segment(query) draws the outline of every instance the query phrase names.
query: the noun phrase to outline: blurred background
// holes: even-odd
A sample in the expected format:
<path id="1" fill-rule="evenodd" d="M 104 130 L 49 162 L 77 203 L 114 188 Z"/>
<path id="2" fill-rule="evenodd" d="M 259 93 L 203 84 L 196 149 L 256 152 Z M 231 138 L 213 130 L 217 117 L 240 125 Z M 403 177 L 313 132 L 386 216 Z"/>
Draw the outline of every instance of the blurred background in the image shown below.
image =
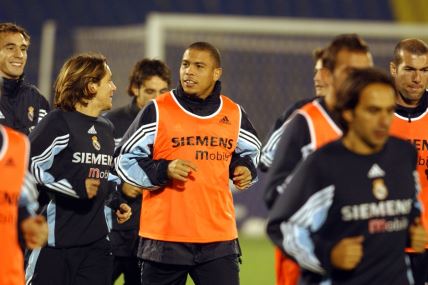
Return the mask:
<path id="1" fill-rule="evenodd" d="M 222 76 L 223 92 L 243 106 L 257 130 L 261 140 L 265 141 L 270 127 L 283 110 L 298 99 L 313 96 L 313 65 L 312 52 L 315 48 L 325 46 L 335 35 L 343 33 L 359 33 L 367 41 L 374 57 L 375 65 L 387 71 L 395 44 L 402 38 L 415 36 L 428 41 L 428 1 L 422 0 L 193 0 L 78 0 L 71 1 L 38 0 L 0 0 L 0 22 L 13 22 L 24 27 L 31 33 L 31 43 L 25 75 L 28 81 L 38 86 L 46 97 L 51 101 L 52 85 L 63 62 L 74 53 L 85 51 L 98 51 L 107 56 L 118 89 L 114 98 L 114 108 L 127 104 L 130 100 L 126 92 L 130 71 L 135 62 L 145 57 L 163 59 L 173 71 L 173 87 L 178 83 L 178 71 L 182 53 L 189 44 L 196 41 L 209 41 L 221 50 L 224 71 Z M 264 223 L 267 213 L 261 198 L 263 189 L 263 174 L 259 183 L 246 192 L 235 194 L 238 222 L 243 238 L 244 258 L 242 284 L 271 284 L 273 279 L 271 247 L 264 237 Z"/>
<path id="2" fill-rule="evenodd" d="M 0 21 L 14 22 L 26 28 L 31 34 L 31 44 L 25 78 L 38 86 L 46 97 L 50 98 L 54 79 L 64 61 L 72 54 L 83 51 L 100 51 L 107 56 L 118 90 L 114 100 L 115 107 L 126 104 L 129 99 L 125 94 L 130 70 L 136 61 L 146 56 L 165 60 L 173 72 L 173 86 L 177 83 L 180 60 L 184 47 L 197 40 L 209 41 L 219 48 L 222 54 L 224 73 L 222 80 L 225 94 L 239 102 L 248 112 L 262 139 L 266 136 L 270 126 L 278 115 L 291 103 L 300 98 L 313 96 L 312 74 L 313 70 L 312 52 L 314 48 L 323 47 L 337 34 L 355 32 L 361 34 L 367 41 L 374 55 L 375 64 L 382 68 L 387 68 L 395 44 L 400 38 L 414 36 L 428 39 L 428 32 L 424 24 L 428 18 L 428 1 L 420 0 L 357 0 L 142 0 L 76 0 L 72 1 L 38 0 L 0 0 Z"/>

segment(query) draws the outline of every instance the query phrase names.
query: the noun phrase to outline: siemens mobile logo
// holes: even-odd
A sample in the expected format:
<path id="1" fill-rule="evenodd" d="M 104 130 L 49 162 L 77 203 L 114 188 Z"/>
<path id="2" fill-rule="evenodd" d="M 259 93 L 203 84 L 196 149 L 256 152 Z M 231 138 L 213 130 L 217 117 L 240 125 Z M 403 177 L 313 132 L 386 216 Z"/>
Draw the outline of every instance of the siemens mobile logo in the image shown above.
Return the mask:
<path id="1" fill-rule="evenodd" d="M 427 151 L 428 149 L 428 140 L 416 138 L 412 139 L 408 139 L 407 141 L 414 145 L 415 148 L 419 151 Z"/>
<path id="2" fill-rule="evenodd" d="M 109 173 L 109 169 L 101 170 L 98 168 L 92 168 L 92 166 L 89 170 L 88 174 L 88 178 L 103 179 L 108 179 Z"/>
<path id="3" fill-rule="evenodd" d="M 234 140 L 229 138 L 210 136 L 187 136 L 185 137 L 173 137 L 171 140 L 173 149 L 174 148 L 184 146 L 203 146 L 218 147 L 222 147 L 228 149 L 228 150 L 232 148 Z"/>
<path id="4" fill-rule="evenodd" d="M 112 164 L 113 157 L 111 155 L 101 154 L 97 154 L 85 152 L 75 152 L 74 154 L 73 152 L 73 157 L 72 162 L 74 163 L 89 164 L 102 165 L 107 166 L 111 166 Z"/>
<path id="5" fill-rule="evenodd" d="M 20 194 L 0 189 L 0 209 L 3 208 L 7 210 L 3 211 L 0 211 L 0 225 L 5 224 L 9 225 L 14 224 L 16 225 L 17 215 L 12 212 L 14 211 L 8 211 L 7 209 L 11 206 L 15 207 L 18 205 Z"/>
<path id="6" fill-rule="evenodd" d="M 18 205 L 18 203 L 20 195 L 19 193 L 14 193 L 10 191 L 6 191 L 0 190 L 0 206 L 3 205 Z"/>
<path id="7" fill-rule="evenodd" d="M 413 199 L 404 199 L 402 200 L 389 200 L 377 202 L 370 203 L 366 203 L 355 205 L 351 205 L 345 206 L 341 208 L 342 221 L 350 221 L 367 220 L 372 218 L 385 217 L 391 217 L 395 216 L 408 215 L 412 208 Z"/>
<path id="8" fill-rule="evenodd" d="M 408 215 L 411 212 L 413 201 L 412 199 L 405 199 L 401 200 L 388 200 L 375 203 L 365 203 L 357 205 L 347 206 L 342 207 L 341 212 L 343 221 L 350 221 L 367 220 L 368 233 L 373 234 L 402 231 L 407 229 L 409 224 Z"/>
<path id="9" fill-rule="evenodd" d="M 231 158 L 231 154 L 228 150 L 232 149 L 234 144 L 234 140 L 229 138 L 224 137 L 208 136 L 188 136 L 184 137 L 173 137 L 171 141 L 172 143 L 172 147 L 175 148 L 185 146 L 199 146 L 214 147 L 217 149 L 209 151 L 205 149 L 195 149 L 195 160 L 216 160 L 220 161 L 222 160 L 227 161 Z"/>

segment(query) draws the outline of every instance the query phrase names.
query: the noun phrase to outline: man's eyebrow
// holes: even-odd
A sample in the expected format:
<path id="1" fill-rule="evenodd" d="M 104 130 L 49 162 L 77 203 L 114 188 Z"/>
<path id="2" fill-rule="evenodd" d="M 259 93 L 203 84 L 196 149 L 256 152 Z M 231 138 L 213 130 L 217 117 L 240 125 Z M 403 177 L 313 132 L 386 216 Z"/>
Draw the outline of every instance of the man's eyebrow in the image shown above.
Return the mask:
<path id="1" fill-rule="evenodd" d="M 7 43 L 3 46 L 7 47 L 16 46 L 16 44 L 12 43 L 8 42 L 10 43 Z"/>
<path id="2" fill-rule="evenodd" d="M 9 42 L 7 43 L 6 43 L 2 46 L 5 47 L 13 47 L 18 46 L 17 44 Z M 24 47 L 28 48 L 29 45 L 25 44 L 21 44 L 20 46 L 19 44 L 19 47 Z"/>

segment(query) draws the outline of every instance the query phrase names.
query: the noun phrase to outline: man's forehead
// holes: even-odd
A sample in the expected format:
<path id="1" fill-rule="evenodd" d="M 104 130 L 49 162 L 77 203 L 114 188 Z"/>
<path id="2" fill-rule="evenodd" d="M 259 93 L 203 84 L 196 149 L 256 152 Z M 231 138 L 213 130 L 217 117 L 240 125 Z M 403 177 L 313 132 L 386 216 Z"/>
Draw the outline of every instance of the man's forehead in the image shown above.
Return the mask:
<path id="1" fill-rule="evenodd" d="M 321 58 L 319 59 L 317 59 L 315 65 L 315 69 L 322 69 L 323 67 L 323 62 Z"/>
<path id="2" fill-rule="evenodd" d="M 402 59 L 401 64 L 408 65 L 412 65 L 413 62 L 417 62 L 419 63 L 426 62 L 424 63 L 428 64 L 428 53 L 424 54 L 416 54 L 412 53 L 409 51 L 402 50 L 400 53 L 401 59 Z"/>
<path id="3" fill-rule="evenodd" d="M 11 44 L 23 46 L 22 45 L 28 46 L 29 45 L 29 41 L 25 39 L 25 37 L 20 33 L 2 32 L 1 34 L 0 32 L 0 42 L 2 45 L 6 45 Z"/>
<path id="4" fill-rule="evenodd" d="M 395 106 L 395 93 L 394 89 L 390 86 L 386 84 L 380 83 L 370 83 L 362 90 L 361 95 L 359 102 L 363 105 L 370 106 L 375 106 L 386 107 Z"/>
<path id="5" fill-rule="evenodd" d="M 142 82 L 142 86 L 146 88 L 156 89 L 157 88 L 163 88 L 168 85 L 168 83 L 157 75 L 154 75 L 146 79 Z"/>
<path id="6" fill-rule="evenodd" d="M 183 56 L 183 60 L 195 62 L 206 62 L 213 61 L 211 54 L 210 55 L 209 51 L 204 50 L 188 49 L 184 52 Z"/>

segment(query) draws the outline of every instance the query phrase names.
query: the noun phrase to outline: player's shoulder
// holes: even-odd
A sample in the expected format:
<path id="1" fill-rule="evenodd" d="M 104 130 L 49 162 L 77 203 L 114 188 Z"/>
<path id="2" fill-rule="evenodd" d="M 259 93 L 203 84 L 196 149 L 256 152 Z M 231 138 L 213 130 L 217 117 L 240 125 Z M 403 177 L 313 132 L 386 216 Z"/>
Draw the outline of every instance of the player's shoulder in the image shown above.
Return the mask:
<path id="1" fill-rule="evenodd" d="M 112 110 L 103 114 L 103 116 L 111 121 L 113 121 L 121 119 L 127 113 L 127 109 L 129 109 L 129 107 L 128 105 L 124 105 L 126 106 L 119 107 Z"/>
<path id="2" fill-rule="evenodd" d="M 48 132 L 51 134 L 58 134 L 56 135 L 66 134 L 68 131 L 68 125 L 67 118 L 64 116 L 65 112 L 60 109 L 54 109 L 47 114 L 40 122 L 30 134 L 30 138 L 31 137 L 42 135 L 44 132 Z"/>
<path id="3" fill-rule="evenodd" d="M 298 133 L 305 132 L 309 130 L 309 123 L 307 118 L 304 113 L 299 112 L 295 112 L 286 120 L 287 126 L 286 130 L 290 131 L 291 130 Z"/>
<path id="4" fill-rule="evenodd" d="M 113 130 L 114 128 L 114 126 L 111 120 L 108 118 L 104 116 L 100 116 L 97 118 L 97 122 L 102 125 L 108 128 Z"/>
<path id="5" fill-rule="evenodd" d="M 317 97 L 314 97 L 310 98 L 304 98 L 297 101 L 292 105 L 291 105 L 290 109 L 295 110 L 296 110 L 308 104 L 308 103 L 312 103 L 313 101 L 317 99 Z"/>
<path id="6" fill-rule="evenodd" d="M 286 121 L 301 108 L 307 104 L 313 101 L 316 97 L 314 98 L 309 98 L 299 99 L 299 100 L 295 102 L 284 111 L 278 119 L 277 122 L 279 122 L 281 125 Z"/>
<path id="7" fill-rule="evenodd" d="M 308 160 L 310 159 L 316 161 L 321 161 L 323 165 L 327 165 L 327 167 L 334 167 L 338 161 L 341 161 L 342 159 L 347 160 L 349 155 L 349 152 L 344 145 L 342 140 L 338 139 L 328 143 L 324 145 L 308 156 Z"/>
<path id="8" fill-rule="evenodd" d="M 0 124 L 0 129 L 3 129 L 6 134 L 11 137 L 14 137 L 13 142 L 15 139 L 24 140 L 24 141 L 28 140 L 27 136 L 23 133 L 10 127 L 3 125 Z M 1 133 L 0 131 L 0 135 L 2 135 Z"/>
<path id="9" fill-rule="evenodd" d="M 395 136 L 390 136 L 387 142 L 388 149 L 391 153 L 395 153 L 397 155 L 401 155 L 406 156 L 410 153 L 411 154 L 415 154 L 417 151 L 413 145 L 407 140 L 402 139 Z"/>
<path id="10" fill-rule="evenodd" d="M 64 118 L 64 111 L 63 111 L 60 109 L 54 109 L 47 114 L 42 121 L 47 120 L 54 122 L 62 122 Z"/>
<path id="11" fill-rule="evenodd" d="M 21 92 L 25 92 L 26 94 L 26 96 L 32 96 L 37 99 L 41 100 L 45 100 L 47 101 L 45 97 L 42 95 L 40 90 L 34 85 L 24 80 L 21 84 L 19 88 L 20 88 Z"/>

